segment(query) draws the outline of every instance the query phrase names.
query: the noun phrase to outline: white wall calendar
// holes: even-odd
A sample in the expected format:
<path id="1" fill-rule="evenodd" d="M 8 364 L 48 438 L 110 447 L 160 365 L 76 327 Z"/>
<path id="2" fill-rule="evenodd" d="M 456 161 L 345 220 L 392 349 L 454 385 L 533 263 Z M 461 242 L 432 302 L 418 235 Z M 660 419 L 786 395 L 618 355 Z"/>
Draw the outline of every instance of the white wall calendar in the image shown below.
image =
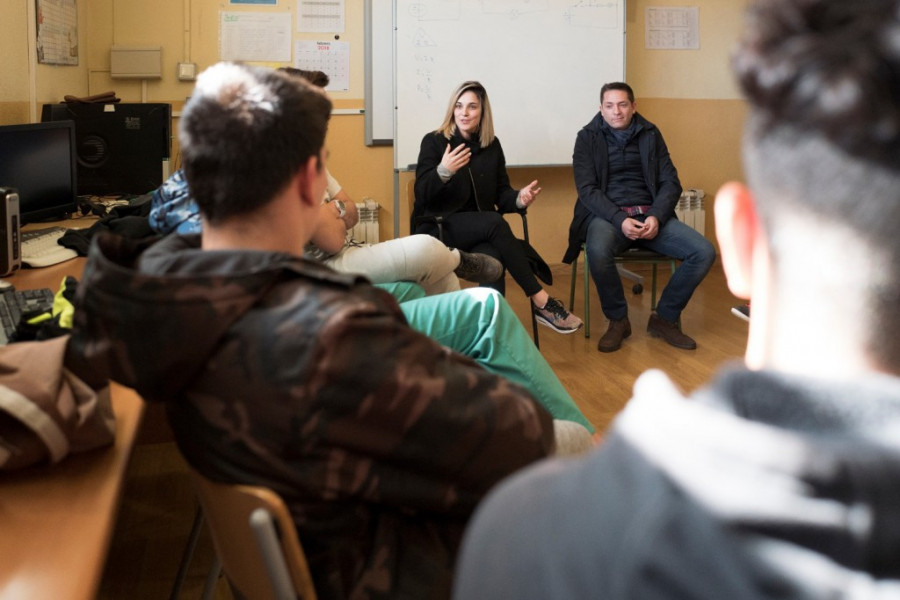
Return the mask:
<path id="1" fill-rule="evenodd" d="M 349 42 L 329 41 L 304 41 L 295 41 L 294 66 L 301 69 L 322 71 L 329 76 L 330 82 L 325 90 L 332 91 L 348 91 L 350 78 L 350 46 Z"/>

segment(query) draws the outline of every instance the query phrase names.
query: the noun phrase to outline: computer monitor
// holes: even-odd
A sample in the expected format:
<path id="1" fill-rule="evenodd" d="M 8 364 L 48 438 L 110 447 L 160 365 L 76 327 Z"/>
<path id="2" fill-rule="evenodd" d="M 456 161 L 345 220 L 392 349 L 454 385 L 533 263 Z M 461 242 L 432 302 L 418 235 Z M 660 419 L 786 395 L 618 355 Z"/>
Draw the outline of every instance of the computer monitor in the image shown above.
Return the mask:
<path id="1" fill-rule="evenodd" d="M 135 195 L 147 193 L 159 187 L 164 178 L 164 165 L 168 165 L 171 143 L 171 105 L 162 103 L 65 103 L 43 105 L 42 122 L 72 120 L 75 124 L 79 195 Z"/>
<path id="2" fill-rule="evenodd" d="M 0 186 L 15 188 L 19 194 L 20 224 L 64 218 L 77 210 L 75 151 L 75 127 L 70 121 L 0 126 Z"/>

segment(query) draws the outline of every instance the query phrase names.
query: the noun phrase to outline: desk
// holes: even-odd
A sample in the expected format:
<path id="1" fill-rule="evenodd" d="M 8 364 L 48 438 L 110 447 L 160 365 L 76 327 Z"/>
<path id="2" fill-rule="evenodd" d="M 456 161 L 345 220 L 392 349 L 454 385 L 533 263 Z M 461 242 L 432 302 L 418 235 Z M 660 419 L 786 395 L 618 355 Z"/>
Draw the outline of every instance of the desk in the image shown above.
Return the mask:
<path id="1" fill-rule="evenodd" d="M 69 275 L 80 278 L 86 259 L 81 257 L 46 267 L 35 269 L 23 267 L 2 278 L 18 289 L 29 289 L 48 288 L 56 292 L 65 276 Z M 59 226 L 76 229 L 85 229 L 97 222 L 96 216 L 76 219 L 33 224 L 29 224 L 23 227 L 23 231 Z"/>
<path id="2" fill-rule="evenodd" d="M 116 519 L 126 469 L 143 411 L 143 402 L 135 392 L 127 388 L 112 384 L 112 403 L 116 418 L 116 439 L 113 446 L 84 453 L 70 455 L 57 465 L 29 469 L 0 476 L 0 599 L 7 600 L 64 598 L 69 599 L 92 599 L 96 597 Z"/>
<path id="3" fill-rule="evenodd" d="M 113 446 L 68 456 L 59 464 L 0 474 L 0 600 L 57 598 L 76 599 L 94 599 L 98 591 L 119 506 L 125 473 L 144 410 L 144 403 L 133 390 L 115 384 L 111 387 L 113 408 L 116 418 L 116 438 Z M 77 258 L 50 267 L 21 270 L 5 278 L 19 289 L 47 287 L 56 290 L 65 275 L 80 276 L 86 259 Z"/>

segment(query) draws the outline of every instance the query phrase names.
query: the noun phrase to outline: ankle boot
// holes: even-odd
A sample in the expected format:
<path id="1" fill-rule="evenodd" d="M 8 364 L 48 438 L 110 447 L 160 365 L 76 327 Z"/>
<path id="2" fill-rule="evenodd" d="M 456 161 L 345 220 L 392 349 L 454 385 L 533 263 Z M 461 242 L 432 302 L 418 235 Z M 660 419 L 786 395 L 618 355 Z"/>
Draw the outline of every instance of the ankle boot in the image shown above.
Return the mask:
<path id="1" fill-rule="evenodd" d="M 631 326 L 627 316 L 620 320 L 611 320 L 608 328 L 606 332 L 599 341 L 597 349 L 601 352 L 612 352 L 617 350 L 621 347 L 623 340 L 631 335 Z"/>

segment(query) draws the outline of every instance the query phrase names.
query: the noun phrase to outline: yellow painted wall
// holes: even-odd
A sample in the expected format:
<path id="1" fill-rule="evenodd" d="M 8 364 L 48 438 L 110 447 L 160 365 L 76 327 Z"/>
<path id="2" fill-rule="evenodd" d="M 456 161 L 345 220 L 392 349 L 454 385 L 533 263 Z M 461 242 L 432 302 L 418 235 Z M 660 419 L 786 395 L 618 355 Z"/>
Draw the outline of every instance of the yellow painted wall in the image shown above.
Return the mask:
<path id="1" fill-rule="evenodd" d="M 86 75 L 87 69 L 85 53 L 88 38 L 87 15 L 82 2 L 78 6 L 78 31 L 79 65 L 65 66 L 37 64 L 34 46 L 35 27 L 34 0 L 0 0 L 0 10 L 4 32 L 0 37 L 0 115 L 0 124 L 26 123 L 38 120 L 40 107 L 43 103 L 60 101 L 65 94 L 80 96 L 86 94 L 88 88 Z"/>
<path id="2" fill-rule="evenodd" d="M 741 178 L 739 142 L 744 106 L 728 70 L 729 55 L 739 32 L 746 0 L 626 0 L 626 79 L 636 90 L 639 111 L 661 127 L 685 187 L 697 187 L 707 191 L 707 235 L 712 239 L 712 207 L 714 192 L 724 181 Z M 0 92 L 0 123 L 28 121 L 29 105 L 60 100 L 63 94 L 93 94 L 113 90 L 125 101 L 171 102 L 176 112 L 190 94 L 193 84 L 176 80 L 177 62 L 196 62 L 200 71 L 217 61 L 219 16 L 222 10 L 289 12 L 296 24 L 296 2 L 280 0 L 277 6 L 231 5 L 222 0 L 82 0 L 78 3 L 82 59 L 78 67 L 37 66 L 35 92 L 31 97 L 25 33 L 29 0 L 0 0 L 6 22 L 14 24 L 0 40 L 4 79 Z M 381 204 L 380 222 L 382 237 L 392 236 L 394 182 L 392 147 L 365 147 L 363 115 L 334 115 L 328 139 L 331 170 L 354 199 L 370 196 Z M 520 186 L 537 177 L 545 190 L 530 212 L 533 243 L 551 263 L 559 262 L 566 244 L 567 230 L 575 195 L 571 167 L 511 169 L 512 184 Z M 701 49 L 696 51 L 647 50 L 644 46 L 644 16 L 647 6 L 699 6 Z M 351 46 L 350 91 L 332 93 L 337 108 L 362 108 L 364 100 L 363 0 L 346 1 L 346 31 L 338 35 Z M 135 46 L 156 45 L 163 47 L 163 78 L 149 82 L 109 78 L 109 48 L 113 45 Z M 400 173 L 400 234 L 408 232 L 408 185 L 412 174 Z M 552 82 L 552 65 L 546 66 L 547 84 L 565 90 L 565 82 Z M 324 39 L 321 34 L 293 34 L 294 39 Z M 575 140 L 576 131 L 559 133 Z M 594 114 L 584 114 L 586 124 Z M 175 143 L 175 165 L 179 159 Z"/>
<path id="3" fill-rule="evenodd" d="M 737 99 L 741 97 L 729 70 L 730 55 L 742 25 L 743 12 L 750 0 L 626 0 L 626 60 L 628 80 L 639 96 L 647 98 L 678 98 Z M 645 12 L 650 7 L 699 7 L 700 50 L 649 50 L 645 48 Z"/>

